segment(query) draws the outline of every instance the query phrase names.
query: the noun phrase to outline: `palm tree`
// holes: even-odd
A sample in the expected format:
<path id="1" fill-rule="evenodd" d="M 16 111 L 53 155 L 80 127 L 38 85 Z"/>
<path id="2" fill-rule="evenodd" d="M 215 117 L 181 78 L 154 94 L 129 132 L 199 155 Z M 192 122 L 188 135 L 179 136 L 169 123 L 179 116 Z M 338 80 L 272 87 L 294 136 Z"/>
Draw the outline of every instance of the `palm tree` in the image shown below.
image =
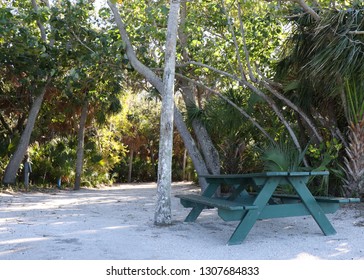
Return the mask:
<path id="1" fill-rule="evenodd" d="M 346 178 L 344 188 L 346 195 L 351 196 L 360 196 L 364 197 L 364 82 L 357 83 L 354 81 L 346 83 L 346 91 L 348 99 L 350 123 L 349 124 L 349 145 L 346 149 L 345 166 Z"/>
<path id="2" fill-rule="evenodd" d="M 345 165 L 346 177 L 344 189 L 347 195 L 362 195 L 364 180 L 361 171 L 364 161 L 361 155 L 364 153 L 363 108 L 364 93 L 361 80 L 364 76 L 364 9 L 356 4 L 352 7 L 339 10 L 333 9 L 321 12 L 319 20 L 315 20 L 309 15 L 294 18 L 295 31 L 287 43 L 287 50 L 290 50 L 278 67 L 277 77 L 284 85 L 287 95 L 304 109 L 324 129 L 331 132 L 332 137 L 340 139 L 346 151 Z M 349 137 L 345 138 L 346 131 L 349 131 Z"/>

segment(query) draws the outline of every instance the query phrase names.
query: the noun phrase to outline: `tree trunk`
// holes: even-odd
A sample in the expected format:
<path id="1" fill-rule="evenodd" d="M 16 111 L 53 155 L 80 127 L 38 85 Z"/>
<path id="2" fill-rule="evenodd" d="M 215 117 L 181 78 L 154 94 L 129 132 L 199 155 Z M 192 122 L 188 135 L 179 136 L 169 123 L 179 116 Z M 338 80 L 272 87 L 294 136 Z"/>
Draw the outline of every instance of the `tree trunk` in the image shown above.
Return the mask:
<path id="1" fill-rule="evenodd" d="M 364 197 L 364 117 L 360 122 L 355 124 L 352 122 L 350 122 L 349 127 L 349 134 L 348 138 L 349 142 L 349 146 L 345 149 L 346 153 L 346 157 L 344 158 L 346 178 L 345 183 L 343 187 L 345 194 L 349 197 L 353 196 L 358 197 Z"/>
<path id="2" fill-rule="evenodd" d="M 192 137 L 183 119 L 181 112 L 175 108 L 174 113 L 174 121 L 176 128 L 177 128 L 186 148 L 191 159 L 195 169 L 198 175 L 205 174 L 209 174 L 206 164 L 199 150 L 196 145 L 196 143 Z M 207 187 L 207 183 L 205 179 L 201 177 L 198 177 L 198 181 L 202 191 L 204 191 Z"/>
<path id="3" fill-rule="evenodd" d="M 219 154 L 212 141 L 208 133 L 206 128 L 203 124 L 199 119 L 192 119 L 192 127 L 203 156 L 207 168 L 210 174 L 220 174 L 220 159 Z M 195 103 L 194 95 L 189 84 L 186 80 L 180 80 L 184 101 L 187 108 L 191 106 L 196 106 L 196 101 Z"/>
<path id="4" fill-rule="evenodd" d="M 163 87 L 163 83 L 159 77 L 150 69 L 140 62 L 136 56 L 132 45 L 126 32 L 124 24 L 116 7 L 110 0 L 106 1 L 112 11 L 122 39 L 125 44 L 126 48 L 126 52 L 129 60 L 133 68 L 139 73 L 158 90 L 158 92 L 162 94 L 164 89 Z M 190 133 L 186 125 L 183 120 L 183 117 L 179 110 L 175 107 L 174 110 L 174 120 L 176 127 L 184 142 L 186 148 L 190 156 L 196 170 L 197 174 L 207 174 L 208 172 L 204 161 L 199 151 L 196 146 L 195 142 Z M 204 179 L 199 178 L 199 183 L 203 191 L 207 185 Z"/>
<path id="5" fill-rule="evenodd" d="M 134 150 L 132 149 L 130 149 L 129 161 L 128 172 L 128 177 L 127 182 L 130 183 L 132 179 L 132 172 L 133 160 Z"/>
<path id="6" fill-rule="evenodd" d="M 14 134 L 13 133 L 12 129 L 10 127 L 7 123 L 1 113 L 0 116 L 0 122 L 8 133 L 10 135 Z"/>
<path id="7" fill-rule="evenodd" d="M 31 134 L 33 130 L 37 116 L 41 107 L 46 90 L 51 79 L 52 78 L 48 77 L 42 89 L 40 94 L 36 97 L 29 113 L 28 120 L 25 128 L 22 134 L 16 150 L 9 162 L 4 173 L 3 184 L 14 184 L 16 181 L 16 177 L 18 170 L 28 148 L 30 140 Z M 45 29 L 41 21 L 37 20 L 37 24 L 39 28 L 41 34 L 41 38 L 44 43 L 46 43 L 46 36 Z M 32 0 L 32 6 L 35 12 L 38 12 L 38 6 L 35 0 Z M 49 6 L 49 2 L 45 3 Z"/>
<path id="8" fill-rule="evenodd" d="M 187 150 L 185 149 L 183 156 L 183 164 L 182 179 L 184 181 L 186 181 L 187 176 L 186 175 L 187 159 Z"/>
<path id="9" fill-rule="evenodd" d="M 196 136 L 196 138 L 204 158 L 209 173 L 214 174 L 220 174 L 220 159 L 219 154 L 212 141 L 205 127 L 202 122 L 198 119 L 194 119 L 192 122 L 192 127 Z M 187 9 L 186 2 L 181 3 L 181 13 L 180 17 L 181 19 L 180 26 L 178 30 L 178 34 L 180 42 L 182 49 L 182 57 L 185 62 L 187 62 L 190 60 L 187 48 L 187 37 L 184 31 L 186 21 L 187 13 Z M 180 81 L 183 97 L 186 107 L 196 107 L 196 103 L 195 98 L 193 91 L 192 85 L 187 81 L 182 79 Z"/>
<path id="10" fill-rule="evenodd" d="M 180 4 L 180 0 L 171 0 L 168 21 L 166 41 L 165 61 L 163 81 L 164 87 L 162 102 L 160 129 L 159 160 L 158 169 L 157 198 L 157 206 L 155 212 L 155 219 L 154 221 L 156 225 L 166 225 L 171 224 L 171 190 L 172 168 L 173 138 L 173 127 L 174 105 L 174 85 L 175 71 L 176 49 L 177 33 Z"/>
<path id="11" fill-rule="evenodd" d="M 78 131 L 78 144 L 77 149 L 76 168 L 75 183 L 74 188 L 75 190 L 79 190 L 81 185 L 81 179 L 83 170 L 84 154 L 84 140 L 85 128 L 88 112 L 88 103 L 89 102 L 85 101 L 82 108 L 79 126 Z"/>
<path id="12" fill-rule="evenodd" d="M 31 134 L 33 130 L 39 111 L 41 107 L 46 90 L 50 80 L 49 78 L 44 86 L 41 93 L 36 97 L 31 107 L 25 129 L 22 134 L 16 150 L 12 156 L 7 166 L 4 174 L 3 183 L 6 184 L 15 184 L 16 180 L 17 173 L 19 169 L 21 163 L 27 151 L 29 145 Z"/>

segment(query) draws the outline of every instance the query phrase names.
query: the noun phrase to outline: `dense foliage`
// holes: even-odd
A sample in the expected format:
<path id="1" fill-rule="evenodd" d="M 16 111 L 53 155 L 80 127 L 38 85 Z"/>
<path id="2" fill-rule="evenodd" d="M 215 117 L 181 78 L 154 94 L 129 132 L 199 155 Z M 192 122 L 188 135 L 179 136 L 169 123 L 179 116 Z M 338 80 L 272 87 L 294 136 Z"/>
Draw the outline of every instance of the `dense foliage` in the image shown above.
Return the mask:
<path id="1" fill-rule="evenodd" d="M 205 128 L 219 155 L 220 172 L 231 173 L 273 170 L 328 169 L 331 173 L 329 182 L 313 181 L 311 188 L 317 193 L 363 195 L 364 176 L 360 166 L 364 165 L 363 151 L 360 145 L 364 142 L 364 98 L 363 83 L 364 9 L 360 1 L 305 1 L 313 10 L 308 10 L 297 1 L 244 1 L 236 0 L 202 1 L 182 2 L 177 58 L 175 97 L 177 107 L 181 112 L 197 147 L 203 151 L 196 124 Z M 82 0 L 32 1 L 20 1 L 2 0 L 0 11 L 0 175 L 4 174 L 7 165 L 18 145 L 35 99 L 44 88 L 45 94 L 27 149 L 33 168 L 32 183 L 38 185 L 74 184 L 77 153 L 80 146 L 80 119 L 83 112 L 87 112 L 84 133 L 84 150 L 82 184 L 87 185 L 132 181 L 155 181 L 158 159 L 160 99 L 154 87 L 134 71 L 109 8 L 93 1 Z M 131 1 L 119 1 L 119 10 L 138 60 L 162 78 L 168 9 L 165 1 Z M 196 174 L 180 134 L 174 133 L 173 180 L 196 179 Z M 22 167 L 18 173 L 18 182 L 22 182 Z M 192 102 L 189 93 L 193 94 Z"/>

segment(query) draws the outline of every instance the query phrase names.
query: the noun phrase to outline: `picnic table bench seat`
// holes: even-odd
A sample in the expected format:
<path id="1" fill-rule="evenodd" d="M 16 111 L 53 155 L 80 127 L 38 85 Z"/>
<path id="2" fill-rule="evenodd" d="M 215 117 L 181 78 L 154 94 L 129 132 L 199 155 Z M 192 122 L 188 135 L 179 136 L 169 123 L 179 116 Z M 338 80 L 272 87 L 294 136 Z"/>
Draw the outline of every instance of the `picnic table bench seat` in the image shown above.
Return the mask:
<path id="1" fill-rule="evenodd" d="M 209 208 L 219 208 L 227 210 L 247 210 L 256 209 L 259 207 L 252 205 L 243 205 L 240 203 L 232 201 L 222 198 L 209 197 L 205 197 L 200 195 L 192 194 L 188 194 L 186 195 L 176 195 L 177 198 L 180 198 L 181 203 L 184 207 L 188 208 L 193 207 L 197 204 L 205 205 Z"/>

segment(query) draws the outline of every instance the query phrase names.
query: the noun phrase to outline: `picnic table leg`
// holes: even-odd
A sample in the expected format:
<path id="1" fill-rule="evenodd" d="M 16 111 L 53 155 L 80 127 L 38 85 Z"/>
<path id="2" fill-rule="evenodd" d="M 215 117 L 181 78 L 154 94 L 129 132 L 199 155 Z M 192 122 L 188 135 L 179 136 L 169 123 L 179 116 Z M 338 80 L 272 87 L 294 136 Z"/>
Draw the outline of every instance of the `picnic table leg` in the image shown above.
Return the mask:
<path id="1" fill-rule="evenodd" d="M 269 200 L 273 194 L 280 181 L 280 178 L 274 177 L 268 179 L 265 184 L 261 192 L 257 196 L 253 204 L 253 205 L 258 206 L 258 209 L 248 210 L 242 218 L 241 221 L 230 238 L 228 242 L 229 245 L 234 245 L 241 244 L 252 228 L 259 217 L 262 210 L 266 205 Z"/>
<path id="2" fill-rule="evenodd" d="M 319 205 L 311 193 L 308 189 L 306 184 L 303 179 L 297 178 L 290 178 L 289 180 L 304 204 L 310 213 L 325 235 L 332 235 L 336 234 L 336 232 L 332 225 Z"/>
<path id="3" fill-rule="evenodd" d="M 196 221 L 196 220 L 201 213 L 205 206 L 201 205 L 197 205 L 195 206 L 194 206 L 188 215 L 185 219 L 185 222 L 192 222 Z M 220 185 L 221 184 L 210 183 L 206 189 L 203 193 L 202 196 L 211 197 L 213 196 Z"/>

